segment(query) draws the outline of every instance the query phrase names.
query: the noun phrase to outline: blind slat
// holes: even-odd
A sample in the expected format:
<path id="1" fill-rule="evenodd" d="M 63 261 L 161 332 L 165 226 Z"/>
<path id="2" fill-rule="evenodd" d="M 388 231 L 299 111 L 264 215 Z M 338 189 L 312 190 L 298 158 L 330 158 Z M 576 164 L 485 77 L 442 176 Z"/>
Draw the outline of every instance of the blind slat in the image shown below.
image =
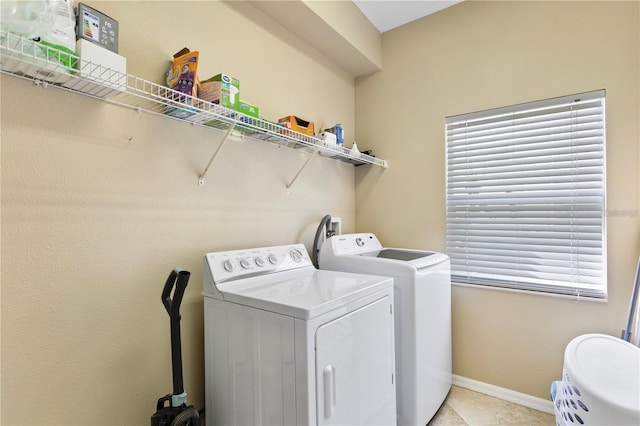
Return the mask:
<path id="1" fill-rule="evenodd" d="M 447 165 L 448 170 L 453 176 L 458 175 L 479 176 L 487 175 L 489 176 L 501 173 L 508 173 L 522 171 L 526 171 L 575 168 L 580 168 L 576 171 L 577 175 L 581 174 L 583 168 L 590 167 L 596 167 L 602 170 L 604 166 L 604 162 L 602 158 L 582 160 L 577 161 L 576 159 L 568 158 L 560 160 L 556 158 L 551 161 L 537 163 L 522 161 L 512 164 L 505 164 L 499 167 L 494 166 L 490 167 L 483 164 L 474 164 L 474 169 L 469 170 L 464 162 L 457 165 Z"/>

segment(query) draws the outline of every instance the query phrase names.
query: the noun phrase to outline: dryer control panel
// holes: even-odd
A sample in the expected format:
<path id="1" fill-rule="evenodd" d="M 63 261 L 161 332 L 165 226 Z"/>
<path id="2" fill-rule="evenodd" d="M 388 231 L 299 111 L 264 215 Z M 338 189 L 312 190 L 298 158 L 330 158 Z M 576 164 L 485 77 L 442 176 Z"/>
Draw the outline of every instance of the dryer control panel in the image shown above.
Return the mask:
<path id="1" fill-rule="evenodd" d="M 207 253 L 205 257 L 205 275 L 209 272 L 214 284 L 256 276 L 283 272 L 308 267 L 313 267 L 311 260 L 303 244 L 287 245 L 237 250 Z"/>

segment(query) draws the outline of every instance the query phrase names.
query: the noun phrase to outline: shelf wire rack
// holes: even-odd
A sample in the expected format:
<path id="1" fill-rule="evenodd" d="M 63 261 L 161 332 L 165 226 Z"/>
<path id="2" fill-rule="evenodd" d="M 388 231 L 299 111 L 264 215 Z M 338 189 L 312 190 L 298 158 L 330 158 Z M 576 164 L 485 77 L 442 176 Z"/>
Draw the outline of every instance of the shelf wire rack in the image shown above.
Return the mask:
<path id="1" fill-rule="evenodd" d="M 353 152 L 348 148 L 291 130 L 277 123 L 243 114 L 236 111 L 174 90 L 167 87 L 84 60 L 77 56 L 63 53 L 56 49 L 5 31 L 0 31 L 0 66 L 2 73 L 30 80 L 45 87 L 55 87 L 98 99 L 135 110 L 164 116 L 196 125 L 216 128 L 224 131 L 231 130 L 241 136 L 295 149 L 303 149 L 330 158 L 356 165 L 370 164 L 387 168 L 387 161 L 363 153 Z"/>

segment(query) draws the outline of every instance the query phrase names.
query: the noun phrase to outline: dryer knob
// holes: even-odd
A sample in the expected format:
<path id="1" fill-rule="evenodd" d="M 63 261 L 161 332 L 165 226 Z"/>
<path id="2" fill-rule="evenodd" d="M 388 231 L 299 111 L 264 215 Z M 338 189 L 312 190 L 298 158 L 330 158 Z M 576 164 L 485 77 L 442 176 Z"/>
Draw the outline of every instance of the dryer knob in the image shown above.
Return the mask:
<path id="1" fill-rule="evenodd" d="M 302 261 L 303 257 L 302 253 L 297 249 L 293 249 L 290 253 L 290 256 L 294 262 L 298 263 Z"/>
<path id="2" fill-rule="evenodd" d="M 228 272 L 233 272 L 235 268 L 235 266 L 231 259 L 227 259 L 229 260 L 225 260 L 222 265 L 224 269 Z"/>
<path id="3" fill-rule="evenodd" d="M 355 241 L 356 241 L 357 246 L 361 247 L 365 244 L 363 239 L 358 237 Z"/>
<path id="4" fill-rule="evenodd" d="M 251 264 L 248 259 L 244 259 L 240 260 L 240 266 L 244 269 L 249 269 L 251 268 Z"/>
<path id="5" fill-rule="evenodd" d="M 278 261 L 278 260 L 277 256 L 273 254 L 269 254 L 268 257 L 268 259 L 270 263 L 275 265 Z"/>
<path id="6" fill-rule="evenodd" d="M 265 266 L 265 262 L 263 258 L 261 257 L 257 257 L 254 259 L 255 265 L 259 267 L 263 267 Z"/>

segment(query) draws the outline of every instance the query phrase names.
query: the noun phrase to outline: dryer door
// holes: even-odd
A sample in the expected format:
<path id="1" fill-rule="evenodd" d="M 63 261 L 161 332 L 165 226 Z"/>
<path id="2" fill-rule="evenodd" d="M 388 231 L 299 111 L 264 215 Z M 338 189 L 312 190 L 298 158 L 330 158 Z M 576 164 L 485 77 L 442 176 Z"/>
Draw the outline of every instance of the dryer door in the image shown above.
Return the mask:
<path id="1" fill-rule="evenodd" d="M 387 296 L 382 298 L 319 327 L 315 335 L 316 353 L 317 414 L 317 425 L 341 425 L 396 424 L 394 364 L 394 349 L 392 299 Z"/>

